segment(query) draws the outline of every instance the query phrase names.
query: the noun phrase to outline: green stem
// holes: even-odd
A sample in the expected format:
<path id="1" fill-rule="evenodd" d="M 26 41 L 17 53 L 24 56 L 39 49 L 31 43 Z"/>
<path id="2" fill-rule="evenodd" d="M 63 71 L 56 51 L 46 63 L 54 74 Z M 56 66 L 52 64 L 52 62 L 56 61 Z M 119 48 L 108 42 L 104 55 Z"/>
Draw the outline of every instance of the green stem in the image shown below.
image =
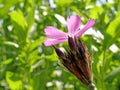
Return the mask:
<path id="1" fill-rule="evenodd" d="M 92 83 L 92 84 L 89 85 L 89 90 L 97 90 L 96 86 Z"/>
<path id="2" fill-rule="evenodd" d="M 105 86 L 104 79 L 105 72 L 104 68 L 105 58 L 105 52 L 104 50 L 103 56 L 103 60 L 102 71 L 101 76 L 102 76 L 101 80 L 102 86 L 102 90 L 105 90 Z"/>

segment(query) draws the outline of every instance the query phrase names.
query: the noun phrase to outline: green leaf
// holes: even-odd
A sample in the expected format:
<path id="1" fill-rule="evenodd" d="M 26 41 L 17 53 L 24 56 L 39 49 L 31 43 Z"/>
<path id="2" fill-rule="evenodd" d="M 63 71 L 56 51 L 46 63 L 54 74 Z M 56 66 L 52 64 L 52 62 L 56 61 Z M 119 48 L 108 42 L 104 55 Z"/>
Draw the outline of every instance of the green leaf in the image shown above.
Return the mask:
<path id="1" fill-rule="evenodd" d="M 0 9 L 0 18 L 5 18 L 8 14 L 9 9 L 15 4 L 20 0 L 0 0 L 2 2 L 4 2 L 0 4 L 4 6 L 1 8 Z"/>
<path id="2" fill-rule="evenodd" d="M 19 78 L 19 76 L 15 73 L 8 71 L 6 73 L 6 81 L 7 81 L 9 85 L 11 90 L 22 90 L 22 82 Z"/>
<path id="3" fill-rule="evenodd" d="M 17 10 L 19 11 L 13 11 L 9 14 L 12 22 L 13 24 L 14 30 L 13 31 L 17 38 L 15 39 L 17 39 L 19 44 L 21 45 L 25 45 L 25 44 L 27 41 L 27 33 L 28 35 L 27 23 L 22 12 L 23 11 Z"/>
<path id="4" fill-rule="evenodd" d="M 73 2 L 73 0 L 68 0 L 70 1 L 66 0 L 60 0 L 56 3 L 59 5 L 63 6 L 67 4 L 69 4 Z"/>
<path id="5" fill-rule="evenodd" d="M 104 21 L 106 24 L 109 22 L 109 18 L 107 14 L 105 14 Z"/>
<path id="6" fill-rule="evenodd" d="M 10 18 L 11 16 L 12 21 L 16 22 L 18 25 L 24 29 L 26 29 L 24 28 L 28 25 L 27 24 L 22 12 L 19 10 L 17 11 L 12 11 L 10 14 Z"/>
<path id="7" fill-rule="evenodd" d="M 55 52 L 51 55 L 47 55 L 45 56 L 47 60 L 54 61 L 60 60 L 59 59 L 56 54 Z M 53 59 L 53 57 L 54 57 L 54 58 Z"/>
<path id="8" fill-rule="evenodd" d="M 120 16 L 118 17 L 116 17 L 109 25 L 106 31 L 106 32 L 114 38 L 116 36 L 120 33 Z M 120 35 L 119 34 L 119 36 L 120 36 Z"/>
<path id="9" fill-rule="evenodd" d="M 114 77 L 120 73 L 120 67 L 118 67 L 105 76 L 105 78 L 106 80 L 110 78 L 116 78 Z"/>
<path id="10" fill-rule="evenodd" d="M 89 17 L 93 19 L 97 19 L 98 18 L 101 13 L 102 15 L 103 9 L 103 8 L 99 6 L 96 6 L 91 9 L 89 11 L 90 15 L 89 13 Z"/>
<path id="11" fill-rule="evenodd" d="M 14 60 L 10 58 L 11 59 L 4 60 L 3 63 L 5 65 L 9 64 Z"/>
<path id="12" fill-rule="evenodd" d="M 4 41 L 3 43 L 7 45 L 13 46 L 17 48 L 20 46 L 16 43 L 9 41 Z"/>
<path id="13" fill-rule="evenodd" d="M 105 38 L 103 44 L 104 42 L 104 47 L 103 45 L 104 49 L 106 49 L 110 47 L 111 44 L 112 46 L 112 43 L 116 43 L 115 42 L 118 38 L 119 36 L 120 38 L 120 33 L 119 35 L 120 31 L 120 16 L 117 16 L 109 25 L 107 29 L 105 34 Z M 106 42 L 107 42 L 107 43 L 106 44 Z"/>
<path id="14" fill-rule="evenodd" d="M 31 65 L 35 63 L 41 59 L 41 57 L 38 53 L 38 50 L 37 49 L 33 51 L 30 53 L 29 60 L 31 61 L 29 62 L 30 64 Z"/>
<path id="15" fill-rule="evenodd" d="M 34 50 L 37 46 L 38 49 L 39 45 L 41 45 L 42 44 L 45 38 L 41 37 L 39 38 L 41 39 L 38 39 L 31 44 L 30 47 L 30 51 Z"/>
<path id="16" fill-rule="evenodd" d="M 34 22 L 34 16 L 35 12 L 34 14 L 35 8 L 33 7 L 29 7 L 28 15 L 26 20 L 27 20 L 28 25 L 28 29 L 29 31 Z M 31 3 L 32 3 L 32 2 L 31 1 Z"/>

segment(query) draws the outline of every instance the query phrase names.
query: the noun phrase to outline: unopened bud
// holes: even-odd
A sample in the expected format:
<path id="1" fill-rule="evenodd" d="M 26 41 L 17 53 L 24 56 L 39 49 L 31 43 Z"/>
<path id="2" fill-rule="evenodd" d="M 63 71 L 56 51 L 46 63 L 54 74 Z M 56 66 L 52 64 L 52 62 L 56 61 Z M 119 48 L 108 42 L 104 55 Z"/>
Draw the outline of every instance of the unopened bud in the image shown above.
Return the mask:
<path id="1" fill-rule="evenodd" d="M 57 48 L 54 46 L 53 46 L 57 55 L 61 58 L 64 57 L 64 53 L 58 48 Z"/>
<path id="2" fill-rule="evenodd" d="M 72 73 L 84 84 L 90 88 L 94 88 L 94 86 L 92 84 L 92 76 L 91 61 L 90 55 L 89 53 L 86 46 L 85 47 L 85 43 L 84 45 L 83 42 L 75 38 L 69 37 L 68 36 L 68 41 L 70 49 L 69 50 L 65 50 L 66 52 L 63 51 L 58 48 L 57 48 L 53 46 L 57 54 L 62 62 L 63 65 Z"/>
<path id="3" fill-rule="evenodd" d="M 76 43 L 76 40 L 74 38 L 70 37 L 68 37 L 68 42 L 71 50 L 76 51 L 76 45 L 77 47 Z"/>

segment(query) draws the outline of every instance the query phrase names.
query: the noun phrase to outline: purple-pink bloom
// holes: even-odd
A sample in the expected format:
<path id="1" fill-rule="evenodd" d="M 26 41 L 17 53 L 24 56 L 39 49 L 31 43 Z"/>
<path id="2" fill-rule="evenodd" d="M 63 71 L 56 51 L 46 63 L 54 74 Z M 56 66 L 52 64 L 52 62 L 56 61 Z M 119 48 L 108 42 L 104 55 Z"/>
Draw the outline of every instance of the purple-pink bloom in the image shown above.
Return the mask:
<path id="1" fill-rule="evenodd" d="M 81 36 L 81 35 L 95 24 L 95 21 L 91 19 L 89 20 L 88 21 L 82 29 L 80 28 L 81 22 L 81 18 L 77 15 L 73 15 L 75 16 L 68 16 L 67 19 L 67 23 L 68 33 L 63 32 L 60 30 L 52 26 L 50 26 L 46 27 L 44 31 L 45 31 L 45 35 L 49 37 L 44 41 L 44 45 L 46 46 L 50 46 L 61 43 L 62 42 L 64 42 L 68 40 L 68 36 L 69 37 L 75 38 L 73 37 L 78 38 Z"/>

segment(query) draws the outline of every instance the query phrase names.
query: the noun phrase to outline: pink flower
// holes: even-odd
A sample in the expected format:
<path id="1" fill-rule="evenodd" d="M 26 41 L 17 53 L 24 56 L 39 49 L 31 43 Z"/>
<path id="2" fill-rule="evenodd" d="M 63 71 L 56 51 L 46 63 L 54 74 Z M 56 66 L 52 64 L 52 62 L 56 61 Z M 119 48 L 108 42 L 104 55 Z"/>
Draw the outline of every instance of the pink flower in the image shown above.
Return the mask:
<path id="1" fill-rule="evenodd" d="M 44 45 L 46 46 L 50 46 L 61 43 L 62 42 L 64 42 L 68 40 L 68 36 L 73 38 L 76 37 L 74 38 L 79 38 L 85 31 L 92 27 L 95 23 L 95 21 L 90 19 L 89 21 L 88 19 L 88 21 L 82 29 L 80 27 L 81 22 L 81 18 L 77 15 L 73 16 L 68 16 L 67 19 L 67 23 L 68 33 L 63 32 L 56 28 L 51 26 L 46 27 L 44 31 L 45 31 L 45 35 L 49 37 L 44 41 Z"/>

